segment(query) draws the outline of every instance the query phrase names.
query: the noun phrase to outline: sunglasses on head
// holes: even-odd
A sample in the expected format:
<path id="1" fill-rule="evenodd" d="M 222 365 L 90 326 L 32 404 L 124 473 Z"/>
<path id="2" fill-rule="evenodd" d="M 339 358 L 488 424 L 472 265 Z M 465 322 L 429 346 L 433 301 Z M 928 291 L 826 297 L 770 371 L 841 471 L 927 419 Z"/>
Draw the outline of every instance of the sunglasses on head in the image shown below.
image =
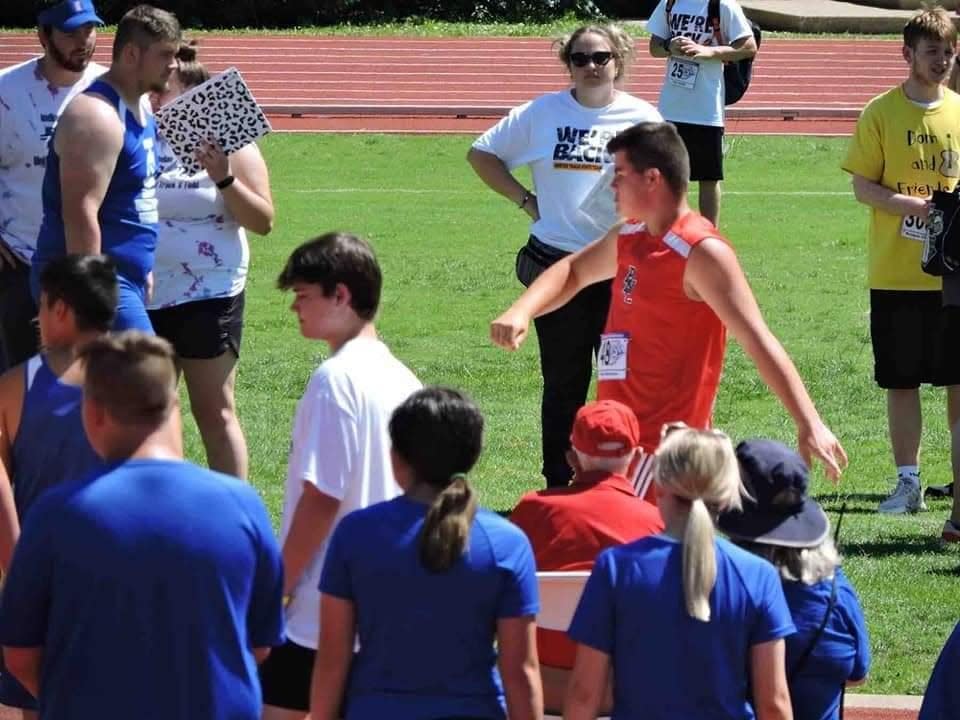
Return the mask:
<path id="1" fill-rule="evenodd" d="M 608 51 L 598 51 L 591 53 L 575 52 L 570 54 L 570 60 L 571 64 L 577 67 L 585 67 L 591 60 L 596 67 L 603 67 L 613 58 L 613 53 Z"/>

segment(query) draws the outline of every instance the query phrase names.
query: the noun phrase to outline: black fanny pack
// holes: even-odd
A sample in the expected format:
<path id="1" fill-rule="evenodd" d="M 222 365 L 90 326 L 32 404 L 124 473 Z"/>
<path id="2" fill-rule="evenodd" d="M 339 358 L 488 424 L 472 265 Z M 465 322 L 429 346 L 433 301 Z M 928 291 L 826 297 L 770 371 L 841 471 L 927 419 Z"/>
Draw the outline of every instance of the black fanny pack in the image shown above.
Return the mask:
<path id="1" fill-rule="evenodd" d="M 527 288 L 545 270 L 559 260 L 572 253 L 544 244 L 531 234 L 526 245 L 519 250 L 516 257 L 516 277 Z"/>

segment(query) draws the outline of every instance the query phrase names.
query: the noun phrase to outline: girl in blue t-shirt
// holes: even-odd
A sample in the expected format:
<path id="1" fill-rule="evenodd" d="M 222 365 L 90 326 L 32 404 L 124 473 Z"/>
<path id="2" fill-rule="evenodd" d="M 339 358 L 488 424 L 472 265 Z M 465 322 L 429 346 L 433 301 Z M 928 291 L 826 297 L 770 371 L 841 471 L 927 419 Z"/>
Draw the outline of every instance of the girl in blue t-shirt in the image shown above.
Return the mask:
<path id="1" fill-rule="evenodd" d="M 740 443 L 735 451 L 748 495 L 741 510 L 720 515 L 718 526 L 740 546 L 771 562 L 779 573 L 787 601 L 797 632 L 786 640 L 786 670 L 795 720 L 839 720 L 844 686 L 865 682 L 871 659 L 868 632 L 858 596 L 840 567 L 840 559 L 831 536 L 828 518 L 818 503 L 807 496 L 809 477 L 807 466 L 799 455 L 779 442 L 763 439 L 752 439 Z"/>
<path id="2" fill-rule="evenodd" d="M 351 720 L 418 720 L 491 719 L 532 720 L 542 717 L 542 695 L 535 641 L 535 615 L 539 610 L 535 566 L 531 548 L 523 532 L 494 513 L 477 508 L 476 497 L 465 476 L 481 453 L 483 417 L 471 400 L 455 390 L 434 387 L 416 392 L 395 410 L 389 424 L 394 475 L 404 495 L 344 516 L 332 534 L 321 578 L 320 633 L 311 693 L 312 720 Z M 360 649 L 354 654 L 355 636 Z"/>
<path id="3" fill-rule="evenodd" d="M 613 720 L 642 717 L 651 720 L 753 720 L 782 720 L 790 717 L 790 702 L 784 668 L 784 637 L 795 632 L 776 571 L 770 564 L 715 536 L 712 513 L 741 506 L 741 484 L 732 445 L 724 433 L 669 426 L 655 459 L 658 502 L 666 527 L 664 533 L 605 551 L 598 557 L 568 633 L 579 644 L 563 718 L 567 720 L 595 719 L 608 674 L 612 673 L 614 699 Z"/>

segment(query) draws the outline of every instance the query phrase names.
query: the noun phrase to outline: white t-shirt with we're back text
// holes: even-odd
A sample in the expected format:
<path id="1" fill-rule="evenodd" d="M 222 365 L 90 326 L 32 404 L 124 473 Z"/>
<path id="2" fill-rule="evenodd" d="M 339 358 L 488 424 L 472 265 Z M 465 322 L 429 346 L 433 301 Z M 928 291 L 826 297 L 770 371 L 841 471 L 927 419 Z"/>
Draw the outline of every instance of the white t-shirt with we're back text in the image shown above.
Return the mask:
<path id="1" fill-rule="evenodd" d="M 619 132 L 638 123 L 662 121 L 660 113 L 649 103 L 619 90 L 611 104 L 598 108 L 588 107 L 578 103 L 569 89 L 544 95 L 515 109 L 473 143 L 474 148 L 497 156 L 510 170 L 529 164 L 532 173 L 540 219 L 531 225 L 530 232 L 542 242 L 564 251 L 575 252 L 606 233 L 610 227 L 601 227 L 581 209 L 581 204 L 600 179 L 604 168 L 614 163 L 605 146 Z"/>
<path id="2" fill-rule="evenodd" d="M 724 126 L 724 95 L 723 64 L 719 59 L 694 60 L 674 54 L 666 60 L 666 72 L 658 106 L 665 119 L 674 122 L 720 127 Z M 721 43 L 707 23 L 709 0 L 675 0 L 670 11 L 668 24 L 666 7 L 669 0 L 661 0 L 649 18 L 647 28 L 651 34 L 664 39 L 681 36 L 690 38 L 698 44 L 706 46 L 729 45 L 752 34 L 752 28 L 739 4 L 733 0 L 720 0 L 719 11 Z"/>

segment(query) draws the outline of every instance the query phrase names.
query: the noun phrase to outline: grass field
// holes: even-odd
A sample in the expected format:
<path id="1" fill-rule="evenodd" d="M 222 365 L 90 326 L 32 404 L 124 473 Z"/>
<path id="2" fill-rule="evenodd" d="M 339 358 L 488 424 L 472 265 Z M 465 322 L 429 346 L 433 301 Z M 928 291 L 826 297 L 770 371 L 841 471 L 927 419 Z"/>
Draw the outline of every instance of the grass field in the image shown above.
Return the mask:
<path id="1" fill-rule="evenodd" d="M 358 135 L 282 135 L 264 142 L 278 213 L 275 232 L 267 238 L 252 238 L 252 269 L 237 397 L 251 452 L 251 478 L 279 519 L 293 411 L 310 373 L 327 349 L 299 337 L 288 296 L 274 289 L 274 280 L 290 250 L 299 242 L 330 229 L 360 232 L 373 242 L 384 270 L 385 286 L 378 328 L 391 349 L 427 383 L 453 384 L 470 392 L 485 412 L 488 424 L 484 457 L 471 477 L 489 508 L 508 510 L 524 491 L 539 486 L 539 374 L 534 340 L 514 355 L 495 348 L 487 341 L 488 322 L 513 300 L 519 287 L 512 274 L 514 254 L 526 236 L 525 215 L 481 185 L 463 159 L 471 138 Z M 931 503 L 929 512 L 907 518 L 880 517 L 875 508 L 892 481 L 882 393 L 873 386 L 864 274 L 866 211 L 854 201 L 839 165 L 845 141 L 836 139 L 735 137 L 730 140 L 722 227 L 737 249 L 769 323 L 794 358 L 822 414 L 844 443 L 852 462 L 839 487 L 832 487 L 818 470 L 815 492 L 834 520 L 841 504 L 847 504 L 841 541 L 847 571 L 861 595 L 871 630 L 875 661 L 865 692 L 921 694 L 938 650 L 960 615 L 957 597 L 960 561 L 957 549 L 941 549 L 937 538 L 949 504 Z M 714 422 L 736 438 L 763 435 L 793 443 L 793 426 L 737 346 L 731 342 Z M 949 447 L 942 393 L 932 390 L 923 395 L 928 423 L 924 435 L 923 478 L 928 484 L 948 481 Z M 203 460 L 195 431 L 188 421 L 188 453 Z"/>

